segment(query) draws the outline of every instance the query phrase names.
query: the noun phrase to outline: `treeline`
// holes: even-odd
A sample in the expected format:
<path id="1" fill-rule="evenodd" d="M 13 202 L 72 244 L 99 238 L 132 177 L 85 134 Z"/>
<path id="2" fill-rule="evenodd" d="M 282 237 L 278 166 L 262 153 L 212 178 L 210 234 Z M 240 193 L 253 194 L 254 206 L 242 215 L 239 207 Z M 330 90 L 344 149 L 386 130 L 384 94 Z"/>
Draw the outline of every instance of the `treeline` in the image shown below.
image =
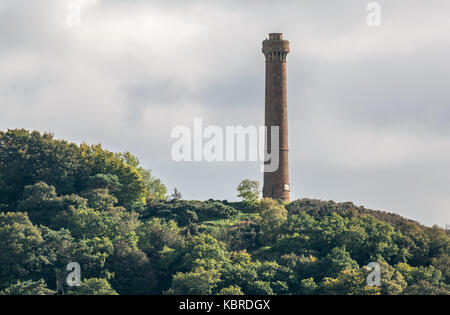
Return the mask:
<path id="1" fill-rule="evenodd" d="M 450 236 L 438 227 L 429 228 L 395 215 L 357 207 L 351 203 L 338 203 L 304 199 L 285 204 L 269 199 L 257 199 L 257 184 L 245 180 L 238 188 L 243 202 L 229 202 L 225 200 L 185 201 L 177 191 L 169 197 L 166 187 L 147 170 L 141 167 L 138 159 L 129 153 L 112 153 L 98 145 L 76 144 L 54 139 L 53 135 L 23 130 L 0 131 L 0 294 L 450 294 Z M 66 265 L 77 261 L 81 267 L 82 282 L 80 287 L 68 287 Z M 369 271 L 366 267 L 371 261 L 381 264 L 381 287 L 369 287 L 366 280 Z"/>

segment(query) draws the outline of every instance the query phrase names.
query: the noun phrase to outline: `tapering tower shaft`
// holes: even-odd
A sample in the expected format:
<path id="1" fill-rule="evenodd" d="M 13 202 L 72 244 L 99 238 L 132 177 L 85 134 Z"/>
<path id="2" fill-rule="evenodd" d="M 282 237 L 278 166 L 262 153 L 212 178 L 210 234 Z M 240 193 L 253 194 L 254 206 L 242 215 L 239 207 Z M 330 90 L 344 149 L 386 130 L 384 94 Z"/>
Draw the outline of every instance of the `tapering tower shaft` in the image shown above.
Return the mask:
<path id="1" fill-rule="evenodd" d="M 280 199 L 286 201 L 290 201 L 289 165 L 288 156 L 288 130 L 287 107 L 287 78 L 286 63 L 287 55 L 290 51 L 289 45 L 289 41 L 283 39 L 282 33 L 270 33 L 268 39 L 264 40 L 262 51 L 266 58 L 265 100 L 265 125 L 267 129 L 267 134 L 266 151 L 272 155 L 278 154 L 279 158 L 279 165 L 278 169 L 272 172 L 266 171 L 264 173 L 263 197 L 269 197 L 275 199 Z M 279 138 L 278 145 L 271 143 L 271 126 L 279 126 Z"/>

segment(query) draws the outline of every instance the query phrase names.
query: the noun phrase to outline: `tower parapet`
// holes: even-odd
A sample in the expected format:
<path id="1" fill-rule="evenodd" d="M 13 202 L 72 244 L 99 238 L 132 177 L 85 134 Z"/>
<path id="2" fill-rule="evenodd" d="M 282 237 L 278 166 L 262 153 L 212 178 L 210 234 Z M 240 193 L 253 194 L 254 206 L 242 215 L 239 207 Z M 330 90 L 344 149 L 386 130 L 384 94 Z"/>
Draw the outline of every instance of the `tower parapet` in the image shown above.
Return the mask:
<path id="1" fill-rule="evenodd" d="M 283 33 L 269 33 L 269 39 L 263 40 L 263 47 L 262 52 L 266 57 L 266 61 L 281 61 L 286 62 L 287 55 L 290 51 L 289 41 L 283 39 Z"/>

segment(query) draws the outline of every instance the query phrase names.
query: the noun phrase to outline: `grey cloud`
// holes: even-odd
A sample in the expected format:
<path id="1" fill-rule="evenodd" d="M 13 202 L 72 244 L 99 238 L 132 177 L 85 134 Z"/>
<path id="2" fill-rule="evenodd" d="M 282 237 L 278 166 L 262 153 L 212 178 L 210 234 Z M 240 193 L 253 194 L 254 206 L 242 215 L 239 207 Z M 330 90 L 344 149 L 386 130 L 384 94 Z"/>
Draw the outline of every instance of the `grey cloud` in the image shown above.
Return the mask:
<path id="1" fill-rule="evenodd" d="M 416 0 L 382 1 L 383 17 L 381 29 L 370 29 L 365 23 L 367 1 L 354 0 L 290 1 L 201 1 L 85 0 L 81 29 L 72 29 L 65 25 L 67 1 L 21 0 L 1 0 L 0 5 L 0 129 L 21 127 L 54 132 L 56 136 L 76 141 L 101 142 L 112 150 L 133 152 L 171 188 L 178 187 L 187 199 L 236 199 L 235 188 L 242 178 L 262 179 L 258 163 L 175 163 L 170 160 L 170 129 L 179 124 L 191 126 L 194 117 L 202 117 L 205 123 L 219 126 L 261 124 L 263 120 L 264 86 L 264 58 L 261 52 L 261 42 L 269 32 L 280 31 L 291 41 L 292 49 L 288 62 L 292 197 L 319 197 L 323 199 L 351 200 L 369 207 L 393 211 L 428 224 L 449 224 L 450 155 L 449 118 L 450 40 L 448 36 L 450 3 L 444 0 L 420 1 Z"/>

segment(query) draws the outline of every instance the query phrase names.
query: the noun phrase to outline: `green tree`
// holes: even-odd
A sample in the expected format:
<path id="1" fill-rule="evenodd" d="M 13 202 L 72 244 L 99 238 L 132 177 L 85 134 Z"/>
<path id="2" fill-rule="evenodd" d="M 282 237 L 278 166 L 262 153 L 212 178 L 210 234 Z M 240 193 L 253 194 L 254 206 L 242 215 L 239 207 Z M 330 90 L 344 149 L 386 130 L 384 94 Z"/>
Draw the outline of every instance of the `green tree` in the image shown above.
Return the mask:
<path id="1" fill-rule="evenodd" d="M 251 206 L 254 205 L 258 201 L 260 193 L 259 188 L 259 183 L 258 181 L 254 181 L 247 179 L 245 179 L 239 184 L 237 188 L 238 192 L 238 197 L 242 198 L 244 202 Z"/>
<path id="2" fill-rule="evenodd" d="M 183 243 L 183 238 L 181 230 L 178 226 L 175 221 L 171 220 L 167 222 L 163 219 L 159 218 L 154 218 L 145 222 L 141 222 L 137 230 L 139 239 L 138 244 L 139 248 L 152 257 L 157 256 L 158 252 L 164 249 L 166 246 L 170 248 L 179 249 Z"/>
<path id="3" fill-rule="evenodd" d="M 263 241 L 274 242 L 277 238 L 278 233 L 279 229 L 282 225 L 287 219 L 287 215 L 288 213 L 283 204 L 269 198 L 263 198 L 260 202 L 259 208 L 259 212 L 261 219 L 260 223 L 261 227 L 261 231 L 263 239 Z"/>
<path id="4" fill-rule="evenodd" d="M 447 252 L 447 254 L 442 254 L 437 257 L 432 258 L 432 265 L 437 269 L 441 271 L 445 280 L 445 283 L 450 284 L 450 256 Z"/>
<path id="5" fill-rule="evenodd" d="M 407 295 L 450 295 L 450 289 L 448 285 L 446 286 L 436 285 L 429 282 L 425 280 L 421 280 L 416 283 L 412 285 L 407 287 L 404 293 Z"/>
<path id="6" fill-rule="evenodd" d="M 184 273 L 178 272 L 174 275 L 172 283 L 172 287 L 167 291 L 167 294 L 184 295 L 211 295 L 213 291 L 217 286 L 220 281 L 220 275 L 218 271 L 214 269 L 207 270 L 203 267 L 197 267 L 191 272 Z"/>
<path id="7" fill-rule="evenodd" d="M 82 196 L 88 200 L 87 206 L 93 209 L 97 210 L 101 210 L 105 211 L 113 208 L 118 202 L 117 198 L 110 194 L 108 189 L 92 189 L 82 193 Z"/>
<path id="8" fill-rule="evenodd" d="M 244 295 L 244 294 L 239 286 L 231 285 L 231 286 L 224 288 L 223 288 L 219 291 L 218 295 Z"/>
<path id="9" fill-rule="evenodd" d="M 354 260 L 351 257 L 347 250 L 343 247 L 335 247 L 322 261 L 322 268 L 326 273 L 326 275 L 334 277 L 340 274 L 342 270 L 349 269 L 347 270 L 359 268 L 358 263 Z"/>
<path id="10" fill-rule="evenodd" d="M 363 271 L 359 269 L 344 269 L 338 274 L 336 278 L 325 277 L 322 283 L 321 288 L 323 294 L 332 295 L 380 295 L 380 288 L 376 287 L 370 287 L 367 285 L 365 275 Z"/>
<path id="11" fill-rule="evenodd" d="M 111 286 L 106 279 L 98 278 L 89 278 L 91 279 L 86 279 L 81 282 L 81 286 L 74 289 L 68 292 L 68 295 L 119 295 Z"/>
<path id="12" fill-rule="evenodd" d="M 42 268 L 47 262 L 43 249 L 44 241 L 40 229 L 32 224 L 26 213 L 19 212 L 15 213 L 7 212 L 9 213 L 0 213 L 0 289 L 6 288 L 19 280 L 25 280 L 29 279 L 42 270 Z"/>
<path id="13" fill-rule="evenodd" d="M 313 278 L 307 278 L 301 280 L 300 291 L 299 293 L 305 295 L 311 295 L 315 294 L 318 288 L 318 286 L 315 282 Z"/>
<path id="14" fill-rule="evenodd" d="M 249 283 L 248 288 L 248 294 L 255 295 L 274 295 L 274 293 L 271 287 L 269 282 L 258 280 L 257 281 L 251 282 Z"/>
<path id="15" fill-rule="evenodd" d="M 171 220 L 167 223 L 164 219 L 156 218 L 141 223 L 138 228 L 137 232 L 139 239 L 138 246 L 150 259 L 154 268 L 154 271 L 157 277 L 157 287 L 160 288 L 159 293 L 169 288 L 172 279 L 173 271 L 178 269 L 182 263 L 182 258 L 184 254 L 184 237 L 181 230 L 176 223 L 177 222 Z"/>
<path id="16" fill-rule="evenodd" d="M 38 131 L 29 132 L 23 129 L 17 129 L 4 132 L 0 132 L 0 205 L 3 204 L 10 210 L 15 209 L 17 201 L 21 199 L 24 187 L 28 185 L 32 185 L 38 182 L 44 182 L 52 186 L 56 187 L 57 192 L 61 194 L 70 194 L 78 192 L 78 185 L 85 174 L 81 166 L 82 162 L 80 152 L 76 144 L 54 139 L 52 134 L 46 133 L 41 135 Z"/>
<path id="17" fill-rule="evenodd" d="M 249 284 L 253 282 L 258 280 L 258 267 L 259 263 L 251 262 L 251 255 L 245 251 L 241 251 L 239 252 L 233 252 L 231 255 L 231 260 L 223 265 L 221 272 L 221 286 L 226 287 L 236 285 L 242 288 L 243 292 L 247 294 L 249 289 Z"/>
<path id="18" fill-rule="evenodd" d="M 93 176 L 91 176 L 86 180 L 87 182 L 85 189 L 88 190 L 103 189 L 107 190 L 115 196 L 119 194 L 123 186 L 120 182 L 119 178 L 117 175 L 107 174 L 97 174 Z"/>
<path id="19" fill-rule="evenodd" d="M 105 211 L 98 211 L 91 209 L 75 209 L 71 212 L 68 227 L 75 238 L 80 239 L 86 238 L 89 239 L 96 237 L 105 237 L 109 239 L 113 242 L 120 241 L 126 241 L 132 246 L 136 246 L 137 242 L 137 237 L 136 230 L 138 226 L 138 214 L 133 212 L 128 212 L 120 208 L 115 208 Z"/>
<path id="20" fill-rule="evenodd" d="M 306 292 L 307 288 L 302 285 L 299 287 L 300 282 L 306 279 L 313 279 L 313 283 L 315 278 L 320 278 L 322 275 L 322 266 L 323 266 L 317 257 L 311 255 L 307 256 L 303 255 L 299 256 L 293 253 L 282 256 L 280 263 L 288 268 L 292 270 L 293 276 L 290 282 L 290 287 L 294 290 L 299 290 L 298 294 L 310 294 L 310 291 Z"/>
<path id="21" fill-rule="evenodd" d="M 82 275 L 84 278 L 95 277 L 101 277 L 110 278 L 110 273 L 105 267 L 105 261 L 113 252 L 113 246 L 111 241 L 107 238 L 103 238 L 95 237 L 91 239 L 86 239 L 76 240 L 71 236 L 70 231 L 63 229 L 55 231 L 43 226 L 41 228 L 44 242 L 42 246 L 47 263 L 42 269 L 42 275 L 50 285 L 57 284 L 51 288 L 60 291 L 57 293 L 64 293 L 67 273 L 66 268 L 68 263 L 73 262 L 78 262 L 82 268 Z"/>
<path id="22" fill-rule="evenodd" d="M 189 269 L 199 266 L 203 266 L 205 267 L 211 263 L 218 267 L 219 266 L 227 262 L 228 262 L 230 255 L 226 248 L 226 245 L 222 242 L 217 241 L 215 238 L 210 235 L 204 234 L 200 234 L 200 235 L 193 237 L 187 245 L 186 254 L 183 259 L 185 267 Z"/>
<path id="23" fill-rule="evenodd" d="M 116 176 L 119 180 L 121 189 L 117 192 L 115 196 L 118 200 L 120 206 L 130 206 L 136 203 L 143 203 L 145 200 L 147 192 L 147 188 L 142 175 L 136 167 L 128 164 L 119 156 L 102 148 L 101 144 L 88 146 L 86 143 L 81 144 L 79 149 L 81 152 L 83 166 L 91 177 L 100 174 L 108 174 Z"/>
<path id="24" fill-rule="evenodd" d="M 29 280 L 22 282 L 20 280 L 10 286 L 4 290 L 0 292 L 0 295 L 53 295 L 56 293 L 52 290 L 48 289 L 46 284 L 44 280 L 40 279 L 41 280 L 35 281 Z"/>
<path id="25" fill-rule="evenodd" d="M 180 200 L 182 199 L 182 195 L 178 190 L 177 188 L 174 188 L 174 190 L 172 194 L 171 195 L 171 200 L 176 201 Z"/>
<path id="26" fill-rule="evenodd" d="M 147 200 L 167 200 L 167 187 L 163 184 L 161 180 L 153 176 L 151 170 L 142 168 L 140 165 L 140 160 L 129 152 L 115 154 L 127 164 L 135 168 L 140 174 L 146 187 L 147 191 Z"/>
<path id="27" fill-rule="evenodd" d="M 34 224 L 47 226 L 56 229 L 67 225 L 67 220 L 70 212 L 74 209 L 83 209 L 87 207 L 87 200 L 77 195 L 73 195 L 57 196 L 55 187 L 48 185 L 43 182 L 38 182 L 38 183 L 24 187 L 23 199 L 19 202 L 18 207 L 19 211 L 27 212 L 31 220 Z"/>
<path id="28" fill-rule="evenodd" d="M 156 281 L 154 271 L 149 259 L 140 249 L 133 249 L 125 242 L 117 242 L 114 247 L 114 254 L 108 257 L 107 264 L 108 270 L 114 274 L 114 276 L 110 281 L 113 288 L 121 295 L 128 294 L 138 295 L 147 294 L 154 294 Z"/>
<path id="29" fill-rule="evenodd" d="M 39 182 L 43 182 L 55 187 L 57 193 L 63 195 L 77 194 L 87 189 L 93 189 L 91 177 L 101 174 L 108 176 L 117 177 L 119 181 L 115 187 L 109 190 L 115 196 L 121 206 L 144 202 L 148 192 L 148 174 L 140 171 L 133 163 L 129 164 L 122 158 L 104 149 L 99 145 L 90 146 L 84 143 L 79 146 L 73 143 L 54 139 L 52 134 L 41 134 L 36 131 L 30 132 L 20 129 L 0 132 L 0 204 L 10 210 L 16 208 L 16 202 L 20 200 L 25 186 L 33 185 Z"/>

